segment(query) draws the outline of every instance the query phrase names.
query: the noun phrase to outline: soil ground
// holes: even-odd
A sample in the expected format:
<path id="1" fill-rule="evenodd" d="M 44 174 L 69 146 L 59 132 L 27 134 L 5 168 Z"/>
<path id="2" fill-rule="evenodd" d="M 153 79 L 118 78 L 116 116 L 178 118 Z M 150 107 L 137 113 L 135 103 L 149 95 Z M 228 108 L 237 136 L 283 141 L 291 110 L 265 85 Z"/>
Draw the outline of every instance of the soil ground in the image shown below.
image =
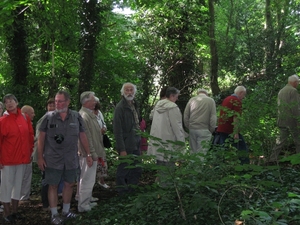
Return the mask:
<path id="1" fill-rule="evenodd" d="M 19 211 L 24 217 L 24 219 L 17 221 L 13 224 L 20 225 L 50 225 L 50 215 L 51 215 L 50 211 L 44 211 L 42 207 L 41 198 L 39 194 L 34 194 L 30 196 L 30 200 L 26 201 L 20 201 L 19 210 Z M 107 184 L 111 186 L 111 188 L 109 189 L 105 189 L 100 186 L 101 185 L 95 184 L 93 192 L 93 197 L 95 197 L 99 198 L 98 205 L 99 205 L 106 200 L 116 195 L 116 193 L 112 187 L 114 185 L 113 182 L 108 181 Z M 71 209 L 74 213 L 79 214 L 77 208 L 77 202 L 75 199 L 75 195 L 76 191 L 74 188 L 73 195 L 73 196 L 71 204 Z M 59 197 L 59 205 L 63 204 L 62 203 L 62 199 L 63 198 Z M 8 224 L 6 223 L 1 223 L 4 224 Z M 61 212 L 61 210 L 58 211 Z"/>

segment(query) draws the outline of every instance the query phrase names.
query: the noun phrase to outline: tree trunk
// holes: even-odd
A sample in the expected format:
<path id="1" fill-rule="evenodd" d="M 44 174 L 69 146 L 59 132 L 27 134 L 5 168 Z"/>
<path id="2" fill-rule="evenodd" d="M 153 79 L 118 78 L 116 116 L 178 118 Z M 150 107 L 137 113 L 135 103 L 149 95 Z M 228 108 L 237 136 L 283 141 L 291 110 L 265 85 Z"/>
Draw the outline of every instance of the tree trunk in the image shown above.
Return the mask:
<path id="1" fill-rule="evenodd" d="M 214 96 L 219 94 L 220 93 L 220 89 L 218 83 L 218 55 L 216 42 L 215 33 L 215 19 L 214 4 L 214 0 L 209 0 L 209 15 L 210 19 L 209 32 L 210 43 L 211 61 L 211 85 L 212 93 Z"/>
<path id="2" fill-rule="evenodd" d="M 88 1 L 83 1 L 82 6 L 82 10 L 81 17 L 82 27 L 81 31 L 82 37 L 80 42 L 81 54 L 80 68 L 79 77 L 79 83 L 78 92 L 79 96 L 82 92 L 90 90 L 93 80 L 95 71 L 94 70 L 95 63 L 94 61 L 96 49 L 96 38 L 99 32 L 98 26 L 99 20 L 99 12 L 97 4 L 98 0 L 92 0 Z M 79 97 L 78 101 L 79 103 Z"/>
<path id="3" fill-rule="evenodd" d="M 8 46 L 7 51 L 12 69 L 12 91 L 16 96 L 17 98 L 23 96 L 28 92 L 26 87 L 27 83 L 28 69 L 29 56 L 29 52 L 26 40 L 27 34 L 25 28 L 25 19 L 23 10 L 24 8 L 20 6 L 13 12 L 14 16 L 14 20 L 12 25 L 8 25 L 6 30 Z"/>
<path id="4" fill-rule="evenodd" d="M 265 64 L 265 71 L 266 77 L 270 77 L 269 78 L 273 77 L 274 73 L 275 66 L 273 58 L 274 56 L 274 38 L 273 29 L 271 5 L 271 0 L 266 0 L 265 7 Z"/>

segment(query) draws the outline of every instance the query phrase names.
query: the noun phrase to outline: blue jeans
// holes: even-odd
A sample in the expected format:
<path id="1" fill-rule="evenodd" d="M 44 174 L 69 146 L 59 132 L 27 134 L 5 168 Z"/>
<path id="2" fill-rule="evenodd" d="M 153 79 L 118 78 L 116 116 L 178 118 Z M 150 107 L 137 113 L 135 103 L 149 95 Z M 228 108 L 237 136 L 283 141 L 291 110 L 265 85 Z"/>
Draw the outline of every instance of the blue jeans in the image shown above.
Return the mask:
<path id="1" fill-rule="evenodd" d="M 241 164 L 249 164 L 250 162 L 247 146 L 243 137 L 240 133 L 239 136 L 239 141 L 235 141 L 230 135 L 230 134 L 220 132 L 218 133 L 219 137 L 219 141 L 218 144 L 222 145 L 226 148 L 224 149 L 228 149 L 229 145 L 229 144 L 236 148 L 238 150 L 244 152 L 240 152 L 242 156 L 238 158 L 241 162 Z"/>

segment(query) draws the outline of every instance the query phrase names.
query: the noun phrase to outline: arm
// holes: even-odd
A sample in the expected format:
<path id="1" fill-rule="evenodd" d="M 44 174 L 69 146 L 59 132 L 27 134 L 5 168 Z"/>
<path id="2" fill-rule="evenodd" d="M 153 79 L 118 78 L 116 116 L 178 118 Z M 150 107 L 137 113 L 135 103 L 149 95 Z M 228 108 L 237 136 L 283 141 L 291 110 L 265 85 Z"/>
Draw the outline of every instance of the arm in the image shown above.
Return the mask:
<path id="1" fill-rule="evenodd" d="M 217 121 L 216 110 L 216 105 L 214 100 L 212 101 L 213 103 L 211 108 L 210 121 L 210 128 L 209 128 L 212 134 L 215 130 Z"/>
<path id="2" fill-rule="evenodd" d="M 292 99 L 291 97 L 291 103 L 292 103 L 290 107 L 292 107 L 291 112 L 292 110 L 292 116 L 293 114 L 296 119 L 299 125 L 300 119 L 300 98 L 297 90 L 296 89 L 294 90 L 293 91 L 291 95 Z"/>
<path id="3" fill-rule="evenodd" d="M 149 119 L 152 120 L 153 120 L 154 110 L 155 109 L 152 109 L 149 115 Z"/>
<path id="4" fill-rule="evenodd" d="M 120 107 L 116 107 L 114 114 L 113 123 L 113 128 L 116 144 L 116 149 L 119 153 L 122 157 L 123 156 L 127 155 L 126 148 L 125 150 L 125 145 L 123 135 L 122 122 L 123 120 L 122 115 L 123 113 Z"/>
<path id="5" fill-rule="evenodd" d="M 180 141 L 184 142 L 185 141 L 185 137 L 182 124 L 182 115 L 178 107 L 175 108 L 171 109 L 170 109 L 168 113 L 169 113 L 169 118 L 172 129 L 175 136 L 176 141 Z"/>
<path id="6" fill-rule="evenodd" d="M 37 147 L 38 145 L 38 165 L 40 169 L 40 170 L 44 171 L 45 167 L 47 166 L 43 156 L 44 150 L 44 146 L 46 134 L 45 132 L 40 131 L 38 138 L 38 142 Z"/>
<path id="7" fill-rule="evenodd" d="M 36 124 L 36 134 L 34 140 L 34 147 L 33 156 L 33 160 L 34 162 L 38 162 L 38 142 L 39 132 L 40 132 L 39 130 L 41 123 L 43 119 L 43 118 L 44 117 L 40 118 Z"/>
<path id="8" fill-rule="evenodd" d="M 81 144 L 83 148 L 81 153 L 82 153 L 84 157 L 86 155 L 90 153 L 94 161 L 96 161 L 98 160 L 98 156 L 95 149 L 93 145 L 93 141 L 91 133 L 91 129 L 88 128 L 91 127 L 91 122 L 92 122 L 88 115 L 84 112 L 82 112 L 81 117 L 82 117 L 83 129 L 84 130 L 80 130 L 80 134 L 78 135 L 81 137 L 82 135 L 84 142 L 86 139 L 88 148 L 83 144 L 86 144 L 82 142 L 80 138 Z M 82 134 L 83 133 L 85 134 Z"/>
<path id="9" fill-rule="evenodd" d="M 237 102 L 234 106 L 234 107 L 233 111 L 234 109 L 233 122 L 233 131 L 234 139 L 239 139 L 240 126 L 239 122 L 239 118 L 241 115 L 242 110 L 242 106 L 241 102 Z"/>
<path id="10" fill-rule="evenodd" d="M 235 116 L 233 118 L 233 124 L 234 128 L 233 129 L 234 139 L 239 139 L 239 125 L 238 118 L 239 117 Z"/>
<path id="11" fill-rule="evenodd" d="M 189 128 L 189 124 L 190 110 L 190 101 L 189 101 L 186 106 L 184 112 L 184 125 L 188 130 Z"/>
<path id="12" fill-rule="evenodd" d="M 88 139 L 86 134 L 84 133 L 86 132 L 80 132 L 79 137 L 81 143 L 85 150 L 87 154 L 87 158 L 86 158 L 88 166 L 91 167 L 93 163 L 93 161 L 90 150 L 89 145 Z"/>
<path id="13" fill-rule="evenodd" d="M 107 132 L 107 127 L 105 121 L 104 122 L 104 117 L 101 111 L 99 109 L 99 113 L 103 127 L 101 129 L 101 133 L 104 134 L 105 134 L 106 130 Z"/>
<path id="14" fill-rule="evenodd" d="M 26 116 L 26 120 L 28 128 L 28 134 L 30 150 L 31 155 L 32 155 L 34 146 L 34 132 L 33 128 L 32 123 L 28 115 L 27 114 L 23 114 Z"/>

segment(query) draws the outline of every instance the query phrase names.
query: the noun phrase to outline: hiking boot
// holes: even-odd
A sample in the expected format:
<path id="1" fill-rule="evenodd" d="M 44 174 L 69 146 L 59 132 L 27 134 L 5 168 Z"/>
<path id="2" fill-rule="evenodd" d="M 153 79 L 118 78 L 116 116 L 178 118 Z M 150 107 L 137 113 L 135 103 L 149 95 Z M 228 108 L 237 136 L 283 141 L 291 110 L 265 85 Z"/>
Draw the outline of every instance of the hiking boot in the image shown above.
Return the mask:
<path id="1" fill-rule="evenodd" d="M 51 224 L 63 224 L 63 220 L 58 213 L 56 214 L 51 216 Z"/>

